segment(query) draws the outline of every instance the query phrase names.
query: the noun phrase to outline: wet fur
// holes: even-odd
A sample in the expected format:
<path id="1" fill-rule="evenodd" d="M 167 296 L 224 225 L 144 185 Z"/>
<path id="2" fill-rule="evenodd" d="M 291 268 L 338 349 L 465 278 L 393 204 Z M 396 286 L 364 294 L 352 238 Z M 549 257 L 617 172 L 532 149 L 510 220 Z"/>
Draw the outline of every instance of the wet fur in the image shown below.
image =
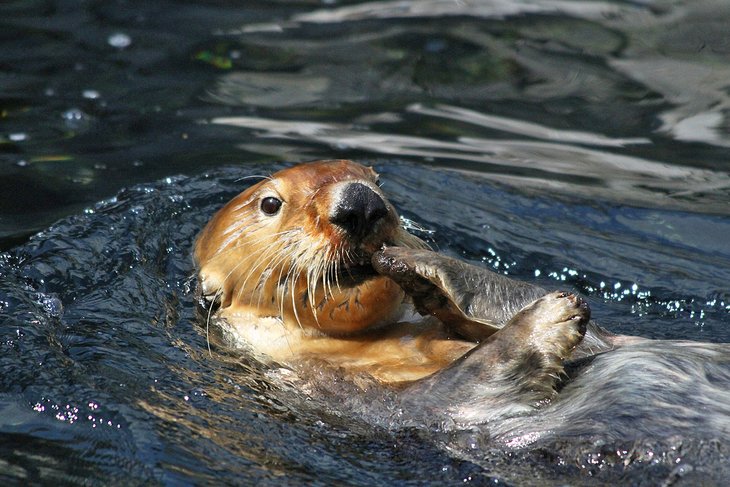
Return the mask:
<path id="1" fill-rule="evenodd" d="M 520 310 L 499 330 L 448 367 L 429 377 L 415 383 L 402 391 L 400 400 L 406 417 L 415 419 L 415 424 L 436 424 L 442 429 L 447 425 L 451 427 L 464 427 L 533 411 L 555 395 L 555 387 L 564 371 L 563 364 L 583 338 L 590 315 L 589 309 L 583 300 L 572 294 L 554 292 L 537 299 Z"/>
<path id="2" fill-rule="evenodd" d="M 564 362 L 566 372 L 559 384 L 559 392 L 537 407 L 524 408 L 521 413 L 515 408 L 528 396 L 503 389 L 489 389 L 495 384 L 494 377 L 477 385 L 468 380 L 470 373 L 500 372 L 483 356 L 486 366 L 458 374 L 456 365 L 450 383 L 458 388 L 460 383 L 472 384 L 471 396 L 486 398 L 481 407 L 450 392 L 448 382 L 437 384 L 445 398 L 437 402 L 441 407 L 421 407 L 417 396 L 423 392 L 416 387 L 412 396 L 402 399 L 411 406 L 413 424 L 435 422 L 458 427 L 488 423 L 489 439 L 513 447 L 535 446 L 561 438 L 578 438 L 603 443 L 615 441 L 657 441 L 681 444 L 682 438 L 697 441 L 720 441 L 728 446 L 730 439 L 730 345 L 672 340 L 653 340 L 630 336 L 612 335 L 592 321 L 586 325 L 585 337 Z M 529 304 L 535 295 L 546 294 L 546 290 L 430 251 L 389 248 L 373 256 L 379 271 L 395 279 L 409 292 L 414 288 L 418 307 L 426 314 L 439 300 L 450 299 L 453 307 L 465 310 L 468 318 L 487 321 L 503 329 L 492 336 L 499 337 L 523 311 L 505 324 L 505 318 L 514 310 Z M 529 377 L 530 361 L 522 360 L 518 377 Z"/>
<path id="3" fill-rule="evenodd" d="M 400 287 L 387 277 L 374 275 L 363 280 L 347 278 L 347 267 L 363 261 L 369 266 L 370 256 L 385 244 L 419 248 L 426 245 L 401 227 L 398 215 L 377 186 L 377 175 L 372 169 L 347 161 L 334 160 L 300 165 L 281 171 L 246 190 L 223 207 L 211 220 L 197 239 L 194 252 L 203 296 L 219 305 L 215 318 L 228 327 L 231 339 L 238 345 L 250 348 L 264 358 L 287 363 L 322 360 L 353 374 L 368 373 L 386 383 L 410 381 L 430 374 L 446 366 L 474 345 L 468 341 L 455 339 L 455 334 L 436 320 L 419 324 L 395 323 L 404 313 L 404 295 Z M 330 221 L 329 215 L 343 197 L 343 185 L 355 182 L 362 184 L 381 196 L 387 207 L 387 214 L 361 242 Z M 262 199 L 273 196 L 283 202 L 278 214 L 271 216 L 262 213 Z"/>

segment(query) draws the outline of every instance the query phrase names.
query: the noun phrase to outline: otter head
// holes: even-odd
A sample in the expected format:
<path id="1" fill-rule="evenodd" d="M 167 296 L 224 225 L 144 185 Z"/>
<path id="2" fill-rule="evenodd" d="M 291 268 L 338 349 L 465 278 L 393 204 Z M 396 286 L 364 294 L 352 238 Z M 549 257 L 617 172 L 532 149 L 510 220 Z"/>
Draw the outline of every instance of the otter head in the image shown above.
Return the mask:
<path id="1" fill-rule="evenodd" d="M 219 300 L 223 311 L 281 318 L 285 324 L 318 330 L 329 335 L 346 335 L 382 325 L 396 318 L 404 296 L 402 290 L 391 279 L 375 274 L 370 263 L 370 256 L 385 245 L 424 247 L 423 243 L 402 228 L 397 214 L 378 186 L 376 172 L 346 159 L 303 164 L 280 171 L 238 195 L 218 212 L 200 234 L 195 246 L 195 256 L 204 295 Z"/>

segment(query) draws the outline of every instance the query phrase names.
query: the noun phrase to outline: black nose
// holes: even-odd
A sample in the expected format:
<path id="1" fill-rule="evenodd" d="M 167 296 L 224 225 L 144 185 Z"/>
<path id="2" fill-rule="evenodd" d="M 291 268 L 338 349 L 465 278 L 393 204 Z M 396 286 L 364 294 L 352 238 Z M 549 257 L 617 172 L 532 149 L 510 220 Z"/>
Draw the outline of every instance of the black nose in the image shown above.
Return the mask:
<path id="1" fill-rule="evenodd" d="M 389 213 L 383 198 L 366 185 L 359 183 L 351 183 L 344 188 L 340 194 L 340 198 L 330 216 L 330 222 L 344 229 L 355 238 L 361 239 L 371 232 L 377 222 Z"/>

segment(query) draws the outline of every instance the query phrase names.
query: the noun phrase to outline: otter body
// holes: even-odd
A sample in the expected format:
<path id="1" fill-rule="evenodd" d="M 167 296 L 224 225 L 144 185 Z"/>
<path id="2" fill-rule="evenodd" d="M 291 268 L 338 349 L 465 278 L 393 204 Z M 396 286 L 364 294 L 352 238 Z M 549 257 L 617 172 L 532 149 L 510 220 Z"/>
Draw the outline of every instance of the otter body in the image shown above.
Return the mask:
<path id="1" fill-rule="evenodd" d="M 490 440 L 506 447 L 522 448 L 560 439 L 594 442 L 684 438 L 730 441 L 730 346 L 678 341 L 658 341 L 610 334 L 590 320 L 590 310 L 582 299 L 572 294 L 547 291 L 435 253 L 400 227 L 398 217 L 378 186 L 375 172 L 348 161 L 322 161 L 286 169 L 252 187 L 224 207 L 201 233 L 194 250 L 204 296 L 220 305 L 215 316 L 230 330 L 234 342 L 303 373 L 313 360 L 353 377 L 363 374 L 373 379 L 368 385 L 382 390 L 387 425 L 467 432 L 477 426 Z M 428 318 L 415 320 L 413 309 Z"/>

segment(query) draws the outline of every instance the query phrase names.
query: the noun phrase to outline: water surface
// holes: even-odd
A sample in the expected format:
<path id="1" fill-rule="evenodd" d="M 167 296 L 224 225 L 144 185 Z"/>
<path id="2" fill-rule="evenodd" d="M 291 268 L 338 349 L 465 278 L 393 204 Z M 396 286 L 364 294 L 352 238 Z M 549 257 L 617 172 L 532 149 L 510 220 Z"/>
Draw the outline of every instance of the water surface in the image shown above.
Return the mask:
<path id="1" fill-rule="evenodd" d="M 637 446 L 657 454 L 640 456 L 625 469 L 597 456 L 591 444 L 565 459 L 521 453 L 514 458 L 489 450 L 465 460 L 414 432 L 391 432 L 339 415 L 331 405 L 307 403 L 247 356 L 226 347 L 213 329 L 209 337 L 196 308 L 190 248 L 195 235 L 217 207 L 246 186 L 245 176 L 275 171 L 280 162 L 342 157 L 374 164 L 399 211 L 428 230 L 422 234 L 441 251 L 550 288 L 576 288 L 586 295 L 598 320 L 613 331 L 653 337 L 730 342 L 730 193 L 728 113 L 729 9 L 721 0 L 676 2 L 446 1 L 390 2 L 74 2 L 37 0 L 0 5 L 0 246 L 0 393 L 1 477 L 10 481 L 162 483 L 435 483 L 547 477 L 558 483 L 624 481 L 660 483 L 700 469 L 696 455 L 685 461 L 665 445 Z"/>

